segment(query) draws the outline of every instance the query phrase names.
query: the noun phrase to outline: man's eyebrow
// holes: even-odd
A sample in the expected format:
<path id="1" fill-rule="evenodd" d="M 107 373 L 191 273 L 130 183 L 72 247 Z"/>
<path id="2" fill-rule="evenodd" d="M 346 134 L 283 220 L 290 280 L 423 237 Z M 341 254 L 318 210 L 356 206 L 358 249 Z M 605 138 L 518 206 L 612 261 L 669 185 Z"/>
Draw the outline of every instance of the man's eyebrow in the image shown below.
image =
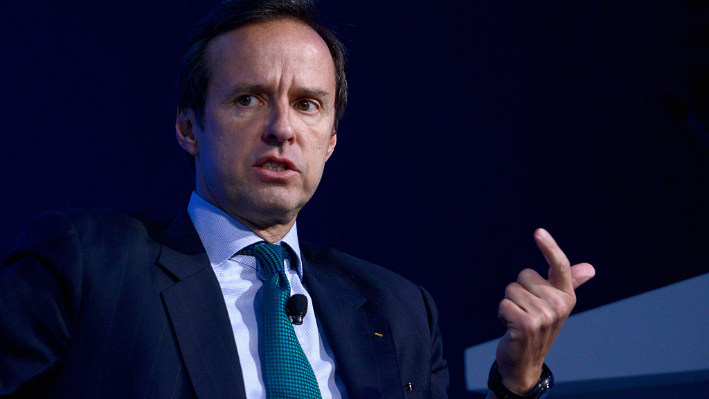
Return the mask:
<path id="1" fill-rule="evenodd" d="M 239 83 L 232 86 L 225 98 L 230 101 L 235 97 L 242 94 L 259 93 L 264 93 L 270 91 L 266 86 L 261 84 Z M 320 89 L 312 89 L 304 88 L 295 90 L 299 96 L 309 97 L 326 101 L 332 96 L 328 91 Z"/>
<path id="2" fill-rule="evenodd" d="M 268 90 L 266 88 L 264 85 L 258 84 L 240 83 L 232 86 L 228 93 L 226 98 L 229 100 L 233 99 L 237 95 L 248 93 L 262 93 Z"/>
<path id="3" fill-rule="evenodd" d="M 304 89 L 299 92 L 299 95 L 314 99 L 319 100 L 324 110 L 329 110 L 329 100 L 331 95 L 328 91 L 320 89 Z"/>
<path id="4" fill-rule="evenodd" d="M 327 99 L 330 97 L 330 93 L 328 91 L 319 89 L 303 89 L 299 91 L 303 96 L 317 98 L 323 99 Z"/>

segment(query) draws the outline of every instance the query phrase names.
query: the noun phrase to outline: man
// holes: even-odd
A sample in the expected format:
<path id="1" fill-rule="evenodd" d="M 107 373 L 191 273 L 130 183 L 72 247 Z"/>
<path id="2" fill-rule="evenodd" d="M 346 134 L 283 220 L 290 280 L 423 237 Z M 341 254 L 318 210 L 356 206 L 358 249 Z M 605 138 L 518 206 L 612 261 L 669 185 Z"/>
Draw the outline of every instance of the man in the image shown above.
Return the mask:
<path id="1" fill-rule="evenodd" d="M 274 397 L 264 347 L 265 292 L 270 276 L 264 276 L 265 261 L 248 251 L 256 243 L 278 244 L 288 255 L 279 260 L 290 292 L 306 295 L 312 305 L 302 325 L 293 329 L 321 397 L 375 398 L 446 397 L 448 371 L 442 353 L 435 306 L 426 291 L 387 270 L 328 248 L 301 245 L 297 239 L 296 216 L 313 194 L 337 142 L 337 124 L 346 104 L 344 51 L 337 38 L 314 22 L 309 4 L 306 0 L 226 2 L 198 25 L 187 52 L 180 76 L 176 130 L 178 143 L 195 161 L 196 187 L 187 209 L 167 224 L 114 212 L 71 212 L 43 215 L 28 228 L 0 274 L 0 346 L 0 394 L 15 397 L 179 398 Z M 529 269 L 522 272 L 517 282 L 509 285 L 498 315 L 509 328 L 499 347 L 493 372 L 491 397 L 528 393 L 541 398 L 548 372 L 543 367 L 544 358 L 575 302 L 574 289 L 594 275 L 588 263 L 572 266 L 547 232 L 538 229 L 534 237 L 550 265 L 548 281 Z"/>

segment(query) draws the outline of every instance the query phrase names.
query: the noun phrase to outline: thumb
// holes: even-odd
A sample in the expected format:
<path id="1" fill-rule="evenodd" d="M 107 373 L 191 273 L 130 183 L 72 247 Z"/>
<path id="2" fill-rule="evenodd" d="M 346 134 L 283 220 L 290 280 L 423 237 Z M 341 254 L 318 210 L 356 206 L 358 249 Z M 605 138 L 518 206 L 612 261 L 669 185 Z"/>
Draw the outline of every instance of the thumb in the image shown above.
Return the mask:
<path id="1" fill-rule="evenodd" d="M 582 263 L 571 266 L 571 270 L 572 284 L 574 290 L 595 276 L 595 269 L 591 264 L 587 263 Z"/>

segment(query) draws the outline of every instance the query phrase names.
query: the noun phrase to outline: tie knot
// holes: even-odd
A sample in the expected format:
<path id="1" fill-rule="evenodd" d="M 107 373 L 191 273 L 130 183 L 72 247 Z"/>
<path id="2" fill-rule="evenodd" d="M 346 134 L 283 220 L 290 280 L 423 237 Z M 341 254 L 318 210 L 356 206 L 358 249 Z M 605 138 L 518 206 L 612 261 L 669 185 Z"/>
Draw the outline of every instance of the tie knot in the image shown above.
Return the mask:
<path id="1" fill-rule="evenodd" d="M 288 256 L 287 250 L 282 245 L 272 244 L 262 242 L 253 244 L 239 251 L 238 254 L 253 256 L 257 258 L 262 269 L 267 276 L 284 271 L 284 260 L 286 256 Z"/>

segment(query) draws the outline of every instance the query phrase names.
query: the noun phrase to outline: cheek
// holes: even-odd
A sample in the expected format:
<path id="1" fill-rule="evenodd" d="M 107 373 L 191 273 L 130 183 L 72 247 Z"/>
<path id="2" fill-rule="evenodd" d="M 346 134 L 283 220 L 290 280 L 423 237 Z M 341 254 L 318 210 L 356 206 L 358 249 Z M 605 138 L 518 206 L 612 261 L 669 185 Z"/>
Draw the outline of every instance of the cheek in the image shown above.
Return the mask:
<path id="1" fill-rule="evenodd" d="M 316 184 L 319 182 L 322 176 L 329 153 L 330 141 L 318 140 L 318 142 L 313 144 L 313 149 L 309 155 L 309 159 L 310 171 L 309 176 L 312 182 Z"/>
<path id="2" fill-rule="evenodd" d="M 238 134 L 240 129 L 224 126 L 220 129 L 209 132 L 211 136 L 209 142 L 209 152 L 214 162 L 218 162 L 220 169 L 227 170 L 233 169 L 247 160 L 249 146 L 245 139 L 243 134 Z"/>

